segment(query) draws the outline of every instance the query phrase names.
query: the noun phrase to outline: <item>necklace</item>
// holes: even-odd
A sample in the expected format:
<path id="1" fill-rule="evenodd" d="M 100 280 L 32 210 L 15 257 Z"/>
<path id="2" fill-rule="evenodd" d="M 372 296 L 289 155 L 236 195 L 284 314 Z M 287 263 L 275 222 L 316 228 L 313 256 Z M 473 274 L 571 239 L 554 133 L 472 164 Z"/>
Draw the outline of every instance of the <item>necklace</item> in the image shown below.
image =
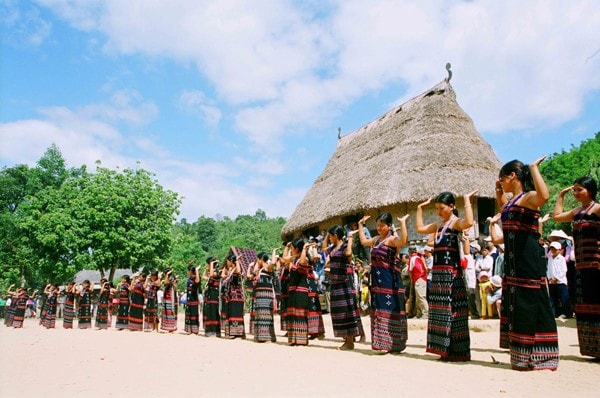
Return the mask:
<path id="1" fill-rule="evenodd" d="M 443 238 L 449 226 L 453 221 L 456 218 L 453 214 L 448 221 L 446 223 L 442 229 L 442 230 L 436 233 L 435 242 L 437 244 L 439 244 Z"/>
<path id="2" fill-rule="evenodd" d="M 597 202 L 593 201 L 588 205 L 590 206 L 587 206 L 583 212 L 587 214 L 588 212 L 596 203 Z M 582 207 L 583 209 L 583 206 Z"/>

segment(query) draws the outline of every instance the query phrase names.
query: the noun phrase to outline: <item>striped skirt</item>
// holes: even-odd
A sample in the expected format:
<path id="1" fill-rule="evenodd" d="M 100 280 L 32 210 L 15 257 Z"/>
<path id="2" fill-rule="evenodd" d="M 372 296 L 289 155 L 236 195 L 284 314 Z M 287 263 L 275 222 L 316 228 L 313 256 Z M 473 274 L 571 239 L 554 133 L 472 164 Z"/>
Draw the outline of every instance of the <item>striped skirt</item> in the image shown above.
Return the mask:
<path id="1" fill-rule="evenodd" d="M 121 299 L 119 303 L 118 309 L 115 327 L 117 329 L 128 329 L 129 319 L 129 302 L 125 302 Z"/>
<path id="2" fill-rule="evenodd" d="M 63 318 L 63 328 L 68 329 L 72 329 L 73 327 L 73 321 L 75 312 L 74 307 L 74 302 L 67 299 L 66 298 L 64 303 Z"/>
<path id="3" fill-rule="evenodd" d="M 173 301 L 169 300 L 163 299 L 162 307 L 161 320 L 161 330 L 167 331 L 171 332 L 177 330 L 177 315 L 175 312 L 175 306 Z"/>
<path id="4" fill-rule="evenodd" d="M 244 314 L 244 306 L 245 298 L 244 293 L 240 285 L 230 285 L 227 294 L 225 302 L 224 314 L 225 320 L 224 318 L 225 325 L 224 330 L 226 336 L 235 337 L 245 337 Z"/>
<path id="5" fill-rule="evenodd" d="M 79 304 L 78 315 L 78 328 L 81 329 L 86 329 L 91 328 L 91 305 L 88 303 L 81 303 Z"/>
<path id="6" fill-rule="evenodd" d="M 199 301 L 187 301 L 185 307 L 185 325 L 184 329 L 186 333 L 199 334 Z"/>
<path id="7" fill-rule="evenodd" d="M 344 282 L 331 285 L 330 308 L 333 329 L 335 337 L 340 337 L 344 338 L 364 335 L 364 332 L 357 303 L 357 299 L 352 282 L 349 280 Z"/>
<path id="8" fill-rule="evenodd" d="M 27 306 L 26 308 L 26 304 L 23 300 L 23 302 L 19 301 L 14 311 L 12 319 L 12 324 L 11 326 L 15 328 L 22 328 L 24 323 L 25 313 Z"/>
<path id="9" fill-rule="evenodd" d="M 111 318 L 109 309 L 110 307 L 110 298 L 102 296 L 99 299 L 97 309 L 95 326 L 100 329 L 106 329 L 110 327 L 111 323 Z"/>
<path id="10" fill-rule="evenodd" d="M 41 325 L 49 329 L 51 328 L 55 328 L 56 314 L 56 297 L 49 297 L 46 301 L 43 307 L 40 317 L 40 325 Z"/>
<path id="11" fill-rule="evenodd" d="M 148 298 L 144 312 L 144 316 L 143 329 L 146 330 L 154 330 L 154 326 L 158 323 L 158 317 L 157 300 L 153 298 Z"/>
<path id="12" fill-rule="evenodd" d="M 324 335 L 325 331 L 324 324 L 320 302 L 317 283 L 313 278 L 309 277 L 308 282 L 309 289 L 308 294 L 309 303 L 308 312 L 308 334 L 313 338 L 320 335 Z"/>
<path id="13" fill-rule="evenodd" d="M 209 282 L 204 296 L 203 315 L 203 325 L 205 333 L 205 336 L 214 336 L 221 337 L 219 306 L 219 285 L 217 280 L 216 284 Z"/>
<path id="14" fill-rule="evenodd" d="M 576 269 L 576 280 L 577 292 L 575 308 L 580 352 L 582 355 L 600 358 L 600 269 L 594 268 Z"/>
<path id="15" fill-rule="evenodd" d="M 129 312 L 128 329 L 132 331 L 143 331 L 143 297 L 142 299 L 142 303 L 136 302 L 133 299 L 130 305 Z"/>
<path id="16" fill-rule="evenodd" d="M 13 298 L 11 301 L 11 305 L 7 307 L 7 311 L 6 316 L 4 323 L 6 327 L 12 327 L 12 323 L 14 318 L 14 314 L 16 309 L 16 303 Z"/>
<path id="17" fill-rule="evenodd" d="M 432 283 L 429 295 L 429 315 L 427 333 L 427 351 L 441 356 L 442 361 L 470 361 L 470 338 L 468 324 L 468 296 L 464 278 L 461 270 L 454 270 L 453 266 L 434 266 L 432 272 Z"/>
<path id="18" fill-rule="evenodd" d="M 503 281 L 503 296 L 501 314 L 501 348 L 510 348 L 511 365 L 514 370 L 541 370 L 545 369 L 556 370 L 558 365 L 559 356 L 557 327 L 546 286 L 545 278 L 536 280 L 506 276 Z"/>
<path id="19" fill-rule="evenodd" d="M 261 342 L 268 341 L 275 342 L 276 340 L 273 317 L 274 305 L 274 300 L 275 300 L 272 281 L 272 277 L 267 275 L 261 275 L 255 286 L 254 293 L 254 318 L 251 322 L 252 328 L 254 332 L 254 340 Z"/>

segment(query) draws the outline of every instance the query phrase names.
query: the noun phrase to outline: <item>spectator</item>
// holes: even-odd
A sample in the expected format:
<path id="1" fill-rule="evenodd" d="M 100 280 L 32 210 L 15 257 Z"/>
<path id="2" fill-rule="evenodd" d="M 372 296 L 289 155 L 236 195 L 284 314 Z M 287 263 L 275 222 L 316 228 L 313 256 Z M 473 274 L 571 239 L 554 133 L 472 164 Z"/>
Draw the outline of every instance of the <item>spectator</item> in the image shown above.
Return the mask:
<path id="1" fill-rule="evenodd" d="M 491 285 L 488 290 L 487 295 L 487 299 L 488 305 L 492 306 L 496 313 L 499 318 L 501 313 L 502 291 L 502 278 L 498 275 L 493 275 L 490 280 Z"/>
<path id="2" fill-rule="evenodd" d="M 426 299 L 427 283 L 427 269 L 424 261 L 420 255 L 424 252 L 421 250 L 416 250 L 411 250 L 409 265 L 409 272 L 411 279 L 411 295 L 410 302 L 415 304 L 411 314 L 419 318 L 428 319 L 429 306 Z"/>
<path id="3" fill-rule="evenodd" d="M 467 261 L 467 267 L 465 271 L 465 278 L 467 286 L 468 302 L 469 311 L 472 319 L 479 319 L 480 317 L 479 307 L 477 304 L 477 296 L 476 292 L 477 288 L 477 283 L 475 267 L 475 260 L 473 254 L 481 248 L 477 242 L 472 242 L 464 250 Z"/>
<path id="4" fill-rule="evenodd" d="M 481 309 L 482 307 L 481 318 L 486 319 L 493 317 L 492 305 L 488 303 L 487 297 L 487 293 L 491 288 L 491 283 L 489 280 L 488 272 L 482 271 L 479 276 L 479 288 L 481 300 Z"/>
<path id="5" fill-rule="evenodd" d="M 547 276 L 549 285 L 550 300 L 555 317 L 557 317 L 562 320 L 570 316 L 569 292 L 567 285 L 567 279 L 566 275 L 567 271 L 567 266 L 565 258 L 561 253 L 562 251 L 562 247 L 561 243 L 557 241 L 553 241 L 549 246 L 550 256 L 548 260 Z"/>

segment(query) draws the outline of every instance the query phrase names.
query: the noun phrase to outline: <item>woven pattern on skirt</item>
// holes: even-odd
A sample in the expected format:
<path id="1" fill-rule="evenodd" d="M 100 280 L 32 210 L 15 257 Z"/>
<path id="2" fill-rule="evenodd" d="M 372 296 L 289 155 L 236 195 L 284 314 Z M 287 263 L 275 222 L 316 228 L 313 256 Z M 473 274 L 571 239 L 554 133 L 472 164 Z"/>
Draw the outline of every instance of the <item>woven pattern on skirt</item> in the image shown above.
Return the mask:
<path id="1" fill-rule="evenodd" d="M 129 295 L 129 284 L 121 284 L 119 288 L 119 303 L 117 313 L 117 317 L 115 327 L 117 329 L 128 329 L 129 317 L 129 308 L 130 304 Z"/>
<path id="2" fill-rule="evenodd" d="M 226 325 L 224 328 L 225 336 L 236 337 L 245 337 L 244 314 L 244 309 L 245 297 L 243 289 L 240 283 L 240 279 L 239 275 L 233 275 L 227 286 L 227 292 L 225 296 L 224 311 L 224 321 Z"/>
<path id="3" fill-rule="evenodd" d="M 75 313 L 74 304 L 75 297 L 74 293 L 66 292 L 63 313 L 63 328 L 68 329 L 73 329 L 73 321 Z"/>
<path id="4" fill-rule="evenodd" d="M 161 320 L 161 330 L 172 332 L 177 330 L 177 315 L 175 311 L 175 297 L 174 290 L 172 285 L 168 285 L 164 287 L 162 307 Z"/>
<path id="5" fill-rule="evenodd" d="M 575 307 L 580 354 L 600 358 L 600 217 L 593 213 L 589 214 L 582 211 L 575 218 L 573 233 L 575 242 L 576 270 L 576 302 Z"/>
<path id="6" fill-rule="evenodd" d="M 148 287 L 146 291 L 146 304 L 144 312 L 144 330 L 154 330 L 154 326 L 158 324 L 158 307 L 157 294 L 159 286 L 153 282 Z"/>
<path id="7" fill-rule="evenodd" d="M 203 315 L 203 325 L 206 336 L 214 336 L 221 337 L 219 306 L 219 279 L 210 277 L 204 294 Z"/>
<path id="8" fill-rule="evenodd" d="M 50 293 L 44 305 L 40 317 L 40 325 L 41 325 L 47 328 L 55 328 L 56 313 L 57 303 L 57 299 L 58 291 Z"/>
<path id="9" fill-rule="evenodd" d="M 78 320 L 78 329 L 86 329 L 91 328 L 91 294 L 89 289 L 84 289 L 79 297 Z"/>
<path id="10" fill-rule="evenodd" d="M 143 282 L 138 282 L 135 283 L 132 293 L 131 291 L 131 299 L 129 311 L 129 330 L 134 331 L 143 331 L 143 322 L 144 300 L 144 293 Z"/>
<path id="11" fill-rule="evenodd" d="M 185 332 L 193 334 L 199 334 L 199 308 L 198 285 L 195 281 L 195 277 L 189 277 L 186 288 L 186 300 L 185 311 L 184 328 Z"/>
<path id="12" fill-rule="evenodd" d="M 110 291 L 107 289 L 101 293 L 98 299 L 98 302 L 96 314 L 96 327 L 100 329 L 105 329 L 109 328 L 111 323 L 110 308 L 111 299 L 110 295 Z"/>
<path id="13" fill-rule="evenodd" d="M 393 352 L 400 352 L 405 349 L 408 336 L 403 285 L 398 271 L 395 266 L 396 248 L 380 243 L 373 246 L 371 253 L 371 284 L 370 288 L 371 296 L 371 323 L 372 349 Z"/>
<path id="14" fill-rule="evenodd" d="M 273 318 L 274 302 L 273 276 L 272 275 L 261 272 L 254 287 L 254 309 L 255 313 L 253 329 L 254 331 L 254 341 L 270 341 L 275 342 L 276 338 Z"/>
<path id="15" fill-rule="evenodd" d="M 331 283 L 330 288 L 330 310 L 334 336 L 344 338 L 364 335 L 364 332 L 358 307 L 356 292 L 353 281 L 354 272 L 348 261 L 348 257 L 344 255 L 348 243 L 344 243 L 338 248 L 332 249 L 329 254 L 330 262 L 329 261 Z"/>
<path id="16" fill-rule="evenodd" d="M 502 224 L 505 246 L 505 277 L 503 281 L 503 289 L 501 325 L 501 343 L 509 345 L 512 369 L 525 370 L 557 369 L 559 357 L 557 328 L 547 289 L 546 272 L 547 263 L 543 247 L 539 243 L 538 221 L 540 212 L 509 203 L 502 211 Z"/>
<path id="17" fill-rule="evenodd" d="M 470 361 L 470 338 L 468 324 L 468 296 L 463 271 L 460 265 L 459 238 L 457 230 L 448 227 L 444 233 L 442 222 L 437 232 L 440 236 L 435 244 L 433 256 L 432 281 L 429 296 L 429 313 L 427 343 L 427 352 L 440 355 L 442 360 L 449 361 Z"/>

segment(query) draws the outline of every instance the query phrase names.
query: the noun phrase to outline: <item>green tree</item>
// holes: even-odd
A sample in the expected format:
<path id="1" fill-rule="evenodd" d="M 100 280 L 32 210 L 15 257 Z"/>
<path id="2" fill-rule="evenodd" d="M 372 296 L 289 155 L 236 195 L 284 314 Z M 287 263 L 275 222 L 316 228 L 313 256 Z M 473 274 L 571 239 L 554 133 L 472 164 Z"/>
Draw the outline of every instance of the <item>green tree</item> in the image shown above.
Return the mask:
<path id="1" fill-rule="evenodd" d="M 600 182 L 600 131 L 594 136 L 596 137 L 583 141 L 578 147 L 572 146 L 570 150 L 559 153 L 555 153 L 546 160 L 540 166 L 540 170 L 549 188 L 550 194 L 550 198 L 546 204 L 541 209 L 542 214 L 552 214 L 558 193 L 563 189 L 573 184 L 574 180 L 582 176 L 588 175 Z M 563 229 L 568 235 L 572 235 L 572 224 L 558 223 L 550 219 L 544 225 L 543 236 L 548 234 L 555 229 Z M 565 196 L 564 209 L 575 208 L 577 204 L 572 195 Z"/>

